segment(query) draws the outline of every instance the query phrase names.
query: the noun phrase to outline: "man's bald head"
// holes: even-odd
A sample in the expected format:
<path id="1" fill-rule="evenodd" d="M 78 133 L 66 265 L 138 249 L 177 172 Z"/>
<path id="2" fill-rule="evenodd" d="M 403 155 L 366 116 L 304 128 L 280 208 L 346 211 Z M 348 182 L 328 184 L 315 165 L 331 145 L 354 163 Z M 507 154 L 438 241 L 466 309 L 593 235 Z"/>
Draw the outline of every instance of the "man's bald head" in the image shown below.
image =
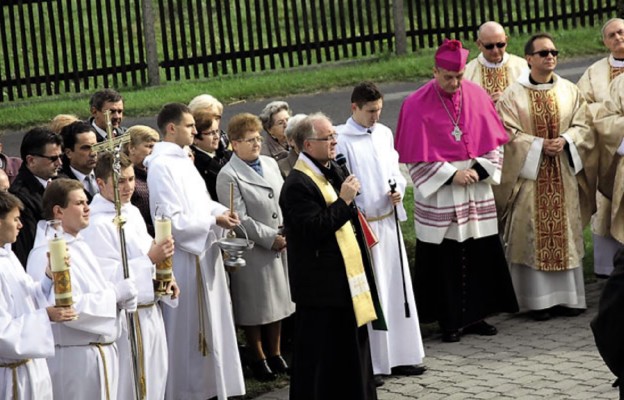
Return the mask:
<path id="1" fill-rule="evenodd" d="M 504 57 L 508 39 L 503 26 L 497 22 L 493 21 L 488 21 L 481 25 L 478 30 L 477 35 L 478 37 L 476 42 L 481 52 L 486 60 L 491 63 L 497 64 L 503 61 L 503 57 Z"/>
<path id="2" fill-rule="evenodd" d="M 477 39 L 481 39 L 483 35 L 501 34 L 505 35 L 505 30 L 503 26 L 499 23 L 494 21 L 489 21 L 482 24 L 478 29 L 477 34 Z"/>
<path id="3" fill-rule="evenodd" d="M 0 191 L 5 192 L 9 190 L 10 184 L 9 178 L 5 171 L 2 169 L 0 169 Z"/>

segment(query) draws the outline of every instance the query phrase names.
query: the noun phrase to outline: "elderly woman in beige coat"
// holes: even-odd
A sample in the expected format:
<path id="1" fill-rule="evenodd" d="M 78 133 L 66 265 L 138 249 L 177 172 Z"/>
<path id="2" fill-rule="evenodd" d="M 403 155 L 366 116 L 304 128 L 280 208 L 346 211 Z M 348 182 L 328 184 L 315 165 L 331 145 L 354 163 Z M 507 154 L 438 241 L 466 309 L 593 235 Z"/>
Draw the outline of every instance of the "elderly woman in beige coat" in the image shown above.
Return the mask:
<path id="1" fill-rule="evenodd" d="M 233 193 L 234 207 L 249 238 L 255 242 L 254 249 L 243 254 L 247 265 L 231 274 L 231 292 L 236 324 L 243 329 L 254 358 L 250 365 L 256 379 L 264 381 L 275 379 L 277 373 L 287 373 L 288 367 L 281 355 L 280 344 L 282 320 L 294 312 L 294 304 L 291 300 L 285 254 L 286 240 L 280 232 L 282 216 L 278 201 L 283 181 L 276 161 L 270 157 L 260 156 L 262 141 L 260 120 L 252 114 L 245 113 L 236 115 L 229 121 L 228 134 L 234 153 L 229 163 L 222 168 L 217 177 L 216 191 L 220 202 L 229 206 L 230 196 L 230 184 L 233 183 Z M 238 236 L 242 235 L 242 229 L 237 229 Z M 263 334 L 267 349 L 263 348 Z"/>

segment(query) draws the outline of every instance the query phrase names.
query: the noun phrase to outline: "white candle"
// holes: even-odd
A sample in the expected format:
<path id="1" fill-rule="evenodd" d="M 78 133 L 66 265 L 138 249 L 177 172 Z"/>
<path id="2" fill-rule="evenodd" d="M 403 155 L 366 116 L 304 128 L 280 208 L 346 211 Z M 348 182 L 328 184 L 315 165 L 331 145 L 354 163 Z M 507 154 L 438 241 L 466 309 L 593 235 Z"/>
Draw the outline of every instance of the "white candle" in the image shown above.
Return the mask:
<path id="1" fill-rule="evenodd" d="M 51 271 L 56 272 L 63 271 L 67 269 L 66 262 L 65 260 L 67 255 L 66 242 L 64 238 L 60 237 L 56 237 L 48 241 L 48 243 Z"/>
<path id="2" fill-rule="evenodd" d="M 166 239 L 171 236 L 171 220 L 167 218 L 157 218 L 155 221 L 155 242 L 158 244 L 162 243 Z"/>

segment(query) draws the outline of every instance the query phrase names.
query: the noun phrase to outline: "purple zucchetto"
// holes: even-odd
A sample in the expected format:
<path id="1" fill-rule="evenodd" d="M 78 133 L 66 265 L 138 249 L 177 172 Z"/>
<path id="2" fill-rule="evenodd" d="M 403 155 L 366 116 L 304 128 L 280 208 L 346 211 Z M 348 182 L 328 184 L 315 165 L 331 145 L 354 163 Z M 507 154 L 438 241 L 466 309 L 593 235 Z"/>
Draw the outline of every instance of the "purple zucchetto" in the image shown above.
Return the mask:
<path id="1" fill-rule="evenodd" d="M 468 58 L 469 50 L 463 48 L 462 43 L 458 40 L 453 40 L 445 39 L 436 51 L 435 58 L 435 64 L 436 66 L 445 70 L 457 72 L 462 71 L 465 67 Z"/>

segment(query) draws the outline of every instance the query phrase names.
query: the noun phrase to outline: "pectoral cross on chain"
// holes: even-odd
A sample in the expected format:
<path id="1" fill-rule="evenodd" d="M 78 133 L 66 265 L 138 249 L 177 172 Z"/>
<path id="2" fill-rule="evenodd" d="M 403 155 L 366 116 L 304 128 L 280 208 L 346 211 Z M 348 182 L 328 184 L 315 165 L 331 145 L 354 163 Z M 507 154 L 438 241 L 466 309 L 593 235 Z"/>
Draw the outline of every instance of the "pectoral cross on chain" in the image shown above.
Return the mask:
<path id="1" fill-rule="evenodd" d="M 457 127 L 456 125 L 451 134 L 453 135 L 455 139 L 458 143 L 460 141 L 463 134 L 463 132 L 459 129 L 458 125 Z"/>

